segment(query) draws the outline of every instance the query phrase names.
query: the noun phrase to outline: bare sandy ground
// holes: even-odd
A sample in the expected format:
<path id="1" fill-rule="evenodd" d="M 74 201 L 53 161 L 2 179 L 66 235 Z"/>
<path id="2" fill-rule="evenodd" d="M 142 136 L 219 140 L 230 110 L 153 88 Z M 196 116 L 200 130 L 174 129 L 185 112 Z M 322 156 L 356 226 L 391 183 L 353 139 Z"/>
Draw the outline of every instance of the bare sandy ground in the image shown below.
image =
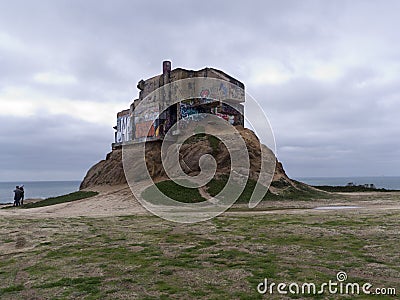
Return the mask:
<path id="1" fill-rule="evenodd" d="M 33 218 L 53 218 L 78 217 L 82 216 L 89 217 L 100 217 L 130 215 L 151 215 L 135 198 L 132 194 L 130 188 L 126 185 L 119 185 L 117 186 L 100 186 L 89 189 L 99 192 L 97 196 L 72 202 L 43 207 L 27 209 L 0 209 L 0 216 L 9 216 Z M 312 201 L 291 201 L 293 200 L 282 201 L 263 202 L 255 209 L 249 210 L 245 204 L 235 205 L 233 210 L 224 213 L 227 215 L 258 214 L 276 214 L 283 213 L 290 214 L 313 213 L 319 214 L 328 213 L 332 213 L 332 207 L 339 206 L 344 206 L 345 208 L 338 209 L 334 209 L 335 212 L 364 212 L 379 211 L 400 210 L 400 193 L 392 192 L 383 193 L 379 192 L 372 192 L 368 193 L 350 193 L 352 194 L 341 193 L 339 199 L 323 199 Z M 348 206 L 356 208 L 347 208 Z M 320 207 L 329 207 L 325 209 Z"/>
<path id="2" fill-rule="evenodd" d="M 0 216 L 11 216 L 40 218 L 57 217 L 77 217 L 81 216 L 94 217 L 99 217 L 121 215 L 147 214 L 147 212 L 133 196 L 128 186 L 126 185 L 120 185 L 116 186 L 100 186 L 89 189 L 91 190 L 99 192 L 99 194 L 93 197 L 66 203 L 63 203 L 50 206 L 27 209 L 0 209 Z"/>

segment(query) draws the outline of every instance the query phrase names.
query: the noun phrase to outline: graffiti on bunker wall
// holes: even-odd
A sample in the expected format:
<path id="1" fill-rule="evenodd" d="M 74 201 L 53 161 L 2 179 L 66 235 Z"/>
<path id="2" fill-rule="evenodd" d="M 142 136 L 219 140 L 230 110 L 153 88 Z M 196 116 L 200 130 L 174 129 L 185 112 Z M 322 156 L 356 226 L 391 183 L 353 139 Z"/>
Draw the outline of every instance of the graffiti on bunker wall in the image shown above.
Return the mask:
<path id="1" fill-rule="evenodd" d="M 233 107 L 233 104 L 229 105 L 225 103 L 222 103 L 221 107 L 220 112 L 225 114 L 234 115 L 241 114 L 240 110 L 239 112 L 239 107 Z"/>
<path id="2" fill-rule="evenodd" d="M 135 129 L 135 138 L 140 139 L 138 138 L 151 137 L 159 137 L 164 135 L 165 133 L 166 123 L 167 123 L 165 119 L 157 119 L 154 121 L 147 121 L 139 123 L 136 124 Z"/>
<path id="3" fill-rule="evenodd" d="M 165 135 L 176 122 L 181 120 L 180 126 L 186 127 L 192 121 L 197 122 L 204 118 L 204 114 L 213 114 L 225 120 L 233 125 L 244 125 L 244 107 L 241 103 L 245 102 L 244 84 L 221 71 L 211 68 L 206 68 L 196 71 L 179 68 L 171 71 L 170 64 L 163 64 L 163 73 L 148 79 L 139 81 L 138 88 L 140 90 L 138 99 L 134 100 L 129 109 L 118 112 L 115 136 L 116 148 L 125 142 L 134 141 L 139 142 L 163 139 Z M 180 134 L 178 129 L 175 134 Z M 139 105 L 144 101 L 144 105 Z"/>
<path id="4" fill-rule="evenodd" d="M 198 114 L 202 112 L 198 109 L 199 108 L 193 107 L 188 104 L 181 103 L 180 108 L 180 112 L 181 118 L 186 118 L 192 115 Z"/>
<path id="5" fill-rule="evenodd" d="M 131 127 L 130 116 L 128 115 L 124 115 L 122 116 L 117 118 L 117 129 L 116 140 L 115 142 L 119 143 L 129 141 L 130 139 L 131 131 Z"/>
<path id="6" fill-rule="evenodd" d="M 155 127 L 154 129 L 153 121 L 144 121 L 146 122 L 137 123 L 135 126 L 135 138 L 151 137 L 154 136 L 155 132 Z"/>
<path id="7" fill-rule="evenodd" d="M 225 120 L 231 124 L 232 126 L 235 122 L 235 116 L 226 114 L 218 113 L 216 115 L 221 118 Z"/>
<path id="8" fill-rule="evenodd" d="M 155 96 L 150 96 L 148 97 L 149 101 L 153 100 L 149 105 L 145 107 L 143 106 L 139 108 L 135 108 L 134 112 L 134 119 L 135 123 L 139 123 L 149 121 L 153 121 L 158 117 L 159 113 L 159 104 L 155 101 L 154 100 Z"/>

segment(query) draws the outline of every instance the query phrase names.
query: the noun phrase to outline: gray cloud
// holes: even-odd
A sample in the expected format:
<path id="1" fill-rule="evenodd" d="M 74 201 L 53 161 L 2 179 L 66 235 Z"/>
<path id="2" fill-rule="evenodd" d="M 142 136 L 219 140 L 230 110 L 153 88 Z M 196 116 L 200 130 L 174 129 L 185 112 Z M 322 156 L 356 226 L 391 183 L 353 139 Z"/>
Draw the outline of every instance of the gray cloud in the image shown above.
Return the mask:
<path id="1" fill-rule="evenodd" d="M 400 65 L 400 46 L 398 13 L 400 6 L 399 1 L 386 1 L 384 5 L 371 1 L 254 1 L 246 3 L 226 1 L 189 2 L 185 1 L 4 1 L 0 5 L 0 111 L 7 111 L 5 105 L 24 100 L 36 105 L 42 113 L 35 110 L 33 115 L 22 116 L 0 113 L 1 140 L 0 180 L 23 179 L 79 179 L 91 164 L 104 157 L 113 138 L 112 125 L 116 120 L 104 121 L 100 118 L 90 123 L 72 114 L 52 112 L 39 99 L 65 99 L 72 102 L 89 101 L 100 105 L 86 114 L 101 114 L 106 107 L 99 104 L 121 103 L 119 109 L 125 109 L 137 95 L 136 83 L 140 80 L 161 73 L 161 60 L 172 59 L 173 66 L 194 69 L 210 66 L 221 69 L 244 82 L 248 91 L 259 101 L 270 119 L 277 141 L 277 153 L 291 176 L 398 175 L 397 171 L 400 167 L 398 141 L 400 122 L 397 116 L 400 103 L 399 73 Z M 22 166 L 16 172 L 15 161 Z"/>
<path id="2" fill-rule="evenodd" d="M 100 124 L 92 124 L 64 116 L 41 116 L 43 117 L 27 118 L 18 117 L 12 118 L 0 117 L 2 128 L 0 139 L 2 157 L 0 161 L 0 177 L 4 180 L 26 180 L 39 179 L 43 180 L 66 179 L 70 180 L 83 178 L 88 168 L 99 160 L 104 159 L 106 153 L 110 151 L 110 145 L 113 140 L 113 129 Z"/>

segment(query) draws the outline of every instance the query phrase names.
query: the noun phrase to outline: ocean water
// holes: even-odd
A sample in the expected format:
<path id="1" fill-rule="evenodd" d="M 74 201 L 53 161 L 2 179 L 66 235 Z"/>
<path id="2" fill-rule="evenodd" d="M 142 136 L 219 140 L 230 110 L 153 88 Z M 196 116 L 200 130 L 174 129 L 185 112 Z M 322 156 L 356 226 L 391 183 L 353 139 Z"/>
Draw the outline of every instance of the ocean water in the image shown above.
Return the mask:
<path id="1" fill-rule="evenodd" d="M 400 190 L 400 176 L 380 176 L 378 177 L 305 177 L 293 178 L 299 181 L 312 185 L 318 186 L 319 185 L 341 186 L 348 185 L 346 184 L 352 182 L 356 185 L 370 184 L 374 184 L 378 188 L 383 188 L 387 189 Z"/>
<path id="2" fill-rule="evenodd" d="M 0 182 L 0 203 L 8 203 L 13 202 L 14 195 L 13 191 L 17 185 L 24 185 L 25 195 L 25 199 L 32 198 L 44 198 L 63 195 L 79 190 L 80 181 L 31 181 L 29 182 Z"/>

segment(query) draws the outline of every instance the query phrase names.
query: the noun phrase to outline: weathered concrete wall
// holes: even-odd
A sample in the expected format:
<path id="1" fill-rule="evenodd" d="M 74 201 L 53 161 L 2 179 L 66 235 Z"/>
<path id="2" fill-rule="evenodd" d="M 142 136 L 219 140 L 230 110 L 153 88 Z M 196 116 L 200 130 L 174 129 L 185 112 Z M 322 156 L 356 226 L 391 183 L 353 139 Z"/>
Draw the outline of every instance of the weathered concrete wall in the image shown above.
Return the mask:
<path id="1" fill-rule="evenodd" d="M 207 68 L 196 71 L 178 68 L 169 72 L 165 75 L 162 74 L 148 79 L 143 82 L 141 91 L 139 96 L 139 100 L 143 99 L 148 95 L 160 87 L 172 82 L 175 82 L 179 80 L 193 78 L 202 78 L 200 77 L 220 79 L 226 81 L 226 83 L 213 84 L 205 82 L 203 86 L 198 84 L 194 84 L 190 86 L 182 86 L 183 90 L 187 90 L 184 94 L 200 97 L 201 93 L 204 89 L 209 89 L 210 93 L 210 96 L 227 97 L 239 102 L 245 102 L 244 93 L 244 84 L 223 72 L 212 68 Z M 200 83 L 196 79 L 194 82 Z"/>
<path id="2" fill-rule="evenodd" d="M 163 62 L 163 74 L 155 76 L 146 80 L 142 80 L 138 83 L 139 93 L 139 99 L 136 99 L 129 110 L 125 110 L 118 113 L 117 120 L 117 129 L 115 143 L 121 143 L 132 140 L 139 141 L 144 140 L 150 137 L 155 139 L 162 138 L 163 134 L 173 125 L 177 118 L 185 117 L 189 117 L 195 112 L 213 113 L 222 118 L 235 125 L 243 125 L 243 105 L 239 104 L 245 102 L 244 84 L 223 72 L 212 68 L 206 68 L 197 71 L 178 68 L 170 71 L 170 62 Z M 173 108 L 169 108 L 172 102 L 188 100 L 196 102 L 192 104 L 185 103 Z M 208 105 L 203 108 L 198 108 L 190 107 L 190 105 L 204 105 Z M 228 101 L 230 105 L 220 104 L 221 101 Z M 220 79 L 218 80 L 206 80 L 211 78 Z"/>
<path id="3" fill-rule="evenodd" d="M 117 130 L 115 139 L 115 143 L 121 143 L 129 141 L 131 138 L 132 130 L 132 126 L 130 114 L 130 109 L 129 109 L 121 111 L 117 115 Z"/>

